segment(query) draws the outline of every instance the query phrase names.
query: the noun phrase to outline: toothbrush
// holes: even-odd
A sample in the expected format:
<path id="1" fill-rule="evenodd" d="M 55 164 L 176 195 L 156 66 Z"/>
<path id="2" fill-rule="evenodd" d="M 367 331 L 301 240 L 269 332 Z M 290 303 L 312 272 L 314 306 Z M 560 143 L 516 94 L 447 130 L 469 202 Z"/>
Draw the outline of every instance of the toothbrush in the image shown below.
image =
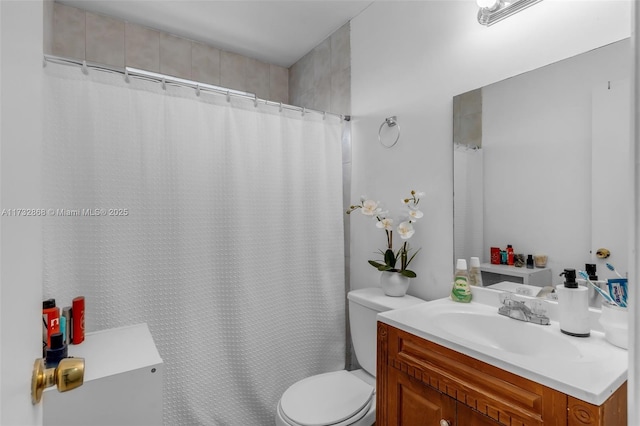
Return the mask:
<path id="1" fill-rule="evenodd" d="M 615 268 L 612 264 L 608 263 L 606 263 L 606 267 L 611 271 L 612 271 L 620 278 L 624 278 Z"/>
<path id="2" fill-rule="evenodd" d="M 589 278 L 585 271 L 578 271 L 579 275 L 589 283 L 605 300 L 611 304 L 618 306 L 620 306 L 617 302 L 612 298 L 598 286 L 593 283 Z"/>

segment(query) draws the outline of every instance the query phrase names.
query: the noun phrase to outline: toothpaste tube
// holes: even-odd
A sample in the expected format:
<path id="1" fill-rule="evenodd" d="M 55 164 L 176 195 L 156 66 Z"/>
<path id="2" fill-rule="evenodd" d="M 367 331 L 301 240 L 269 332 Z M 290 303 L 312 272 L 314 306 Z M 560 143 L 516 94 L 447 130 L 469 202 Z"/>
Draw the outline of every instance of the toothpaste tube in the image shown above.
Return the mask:
<path id="1" fill-rule="evenodd" d="M 627 278 L 616 278 L 614 279 L 608 279 L 607 283 L 608 285 L 609 293 L 613 300 L 621 307 L 627 307 L 627 291 L 628 285 Z"/>

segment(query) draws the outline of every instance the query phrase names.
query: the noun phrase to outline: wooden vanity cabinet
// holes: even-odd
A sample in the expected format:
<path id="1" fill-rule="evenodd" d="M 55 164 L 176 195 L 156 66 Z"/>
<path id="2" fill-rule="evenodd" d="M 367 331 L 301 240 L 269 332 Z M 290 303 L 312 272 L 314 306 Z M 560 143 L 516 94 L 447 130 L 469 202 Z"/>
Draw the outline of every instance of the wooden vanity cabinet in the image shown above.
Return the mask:
<path id="1" fill-rule="evenodd" d="M 378 322 L 377 374 L 377 413 L 376 426 L 493 426 L 501 425 L 516 426 L 577 426 L 581 425 L 626 426 L 626 382 L 601 406 L 595 406 L 542 385 L 398 329 L 389 325 Z"/>

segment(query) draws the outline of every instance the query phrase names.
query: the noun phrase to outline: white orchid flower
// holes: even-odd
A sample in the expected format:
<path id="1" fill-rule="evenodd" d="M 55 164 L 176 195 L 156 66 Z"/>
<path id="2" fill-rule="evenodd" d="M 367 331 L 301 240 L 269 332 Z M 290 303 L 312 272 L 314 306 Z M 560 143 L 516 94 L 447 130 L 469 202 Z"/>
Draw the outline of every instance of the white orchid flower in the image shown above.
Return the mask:
<path id="1" fill-rule="evenodd" d="M 402 239 L 408 239 L 412 237 L 415 232 L 415 231 L 411 222 L 406 221 L 399 224 L 397 230 L 399 234 Z"/>
<path id="2" fill-rule="evenodd" d="M 421 218 L 425 215 L 420 210 L 414 209 L 409 209 L 409 215 L 411 219 L 412 220 L 416 220 Z"/>
<path id="3" fill-rule="evenodd" d="M 416 199 L 419 199 L 425 196 L 425 192 L 416 192 L 413 194 Z"/>
<path id="4" fill-rule="evenodd" d="M 384 218 L 382 219 L 376 223 L 376 227 L 391 231 L 392 230 L 393 220 L 394 219 Z"/>
<path id="5" fill-rule="evenodd" d="M 371 200 L 365 200 L 362 205 L 362 209 L 361 210 L 362 214 L 366 215 L 371 216 L 378 214 L 381 210 L 378 206 L 378 202 Z"/>

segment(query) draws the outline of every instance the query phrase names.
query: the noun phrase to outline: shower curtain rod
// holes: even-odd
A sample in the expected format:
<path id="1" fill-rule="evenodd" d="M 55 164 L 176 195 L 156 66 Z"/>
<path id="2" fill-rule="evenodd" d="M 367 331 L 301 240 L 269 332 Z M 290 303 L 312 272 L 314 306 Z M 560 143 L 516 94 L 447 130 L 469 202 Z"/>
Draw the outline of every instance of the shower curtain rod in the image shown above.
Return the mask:
<path id="1" fill-rule="evenodd" d="M 343 120 L 349 121 L 351 116 L 306 108 L 258 98 L 256 94 L 236 90 L 199 82 L 146 71 L 128 67 L 118 68 L 96 63 L 78 60 L 45 54 L 43 62 L 43 67 L 49 62 L 58 64 L 82 67 L 82 73 L 87 74 L 89 69 L 122 74 L 127 82 L 130 77 L 134 77 L 163 84 L 170 84 L 195 89 L 197 94 L 201 92 L 208 92 L 227 96 L 227 101 L 232 96 L 253 100 L 256 107 L 259 103 L 271 106 L 278 107 L 281 111 L 284 109 L 298 111 L 304 115 L 307 113 L 312 113 L 335 116 Z"/>

